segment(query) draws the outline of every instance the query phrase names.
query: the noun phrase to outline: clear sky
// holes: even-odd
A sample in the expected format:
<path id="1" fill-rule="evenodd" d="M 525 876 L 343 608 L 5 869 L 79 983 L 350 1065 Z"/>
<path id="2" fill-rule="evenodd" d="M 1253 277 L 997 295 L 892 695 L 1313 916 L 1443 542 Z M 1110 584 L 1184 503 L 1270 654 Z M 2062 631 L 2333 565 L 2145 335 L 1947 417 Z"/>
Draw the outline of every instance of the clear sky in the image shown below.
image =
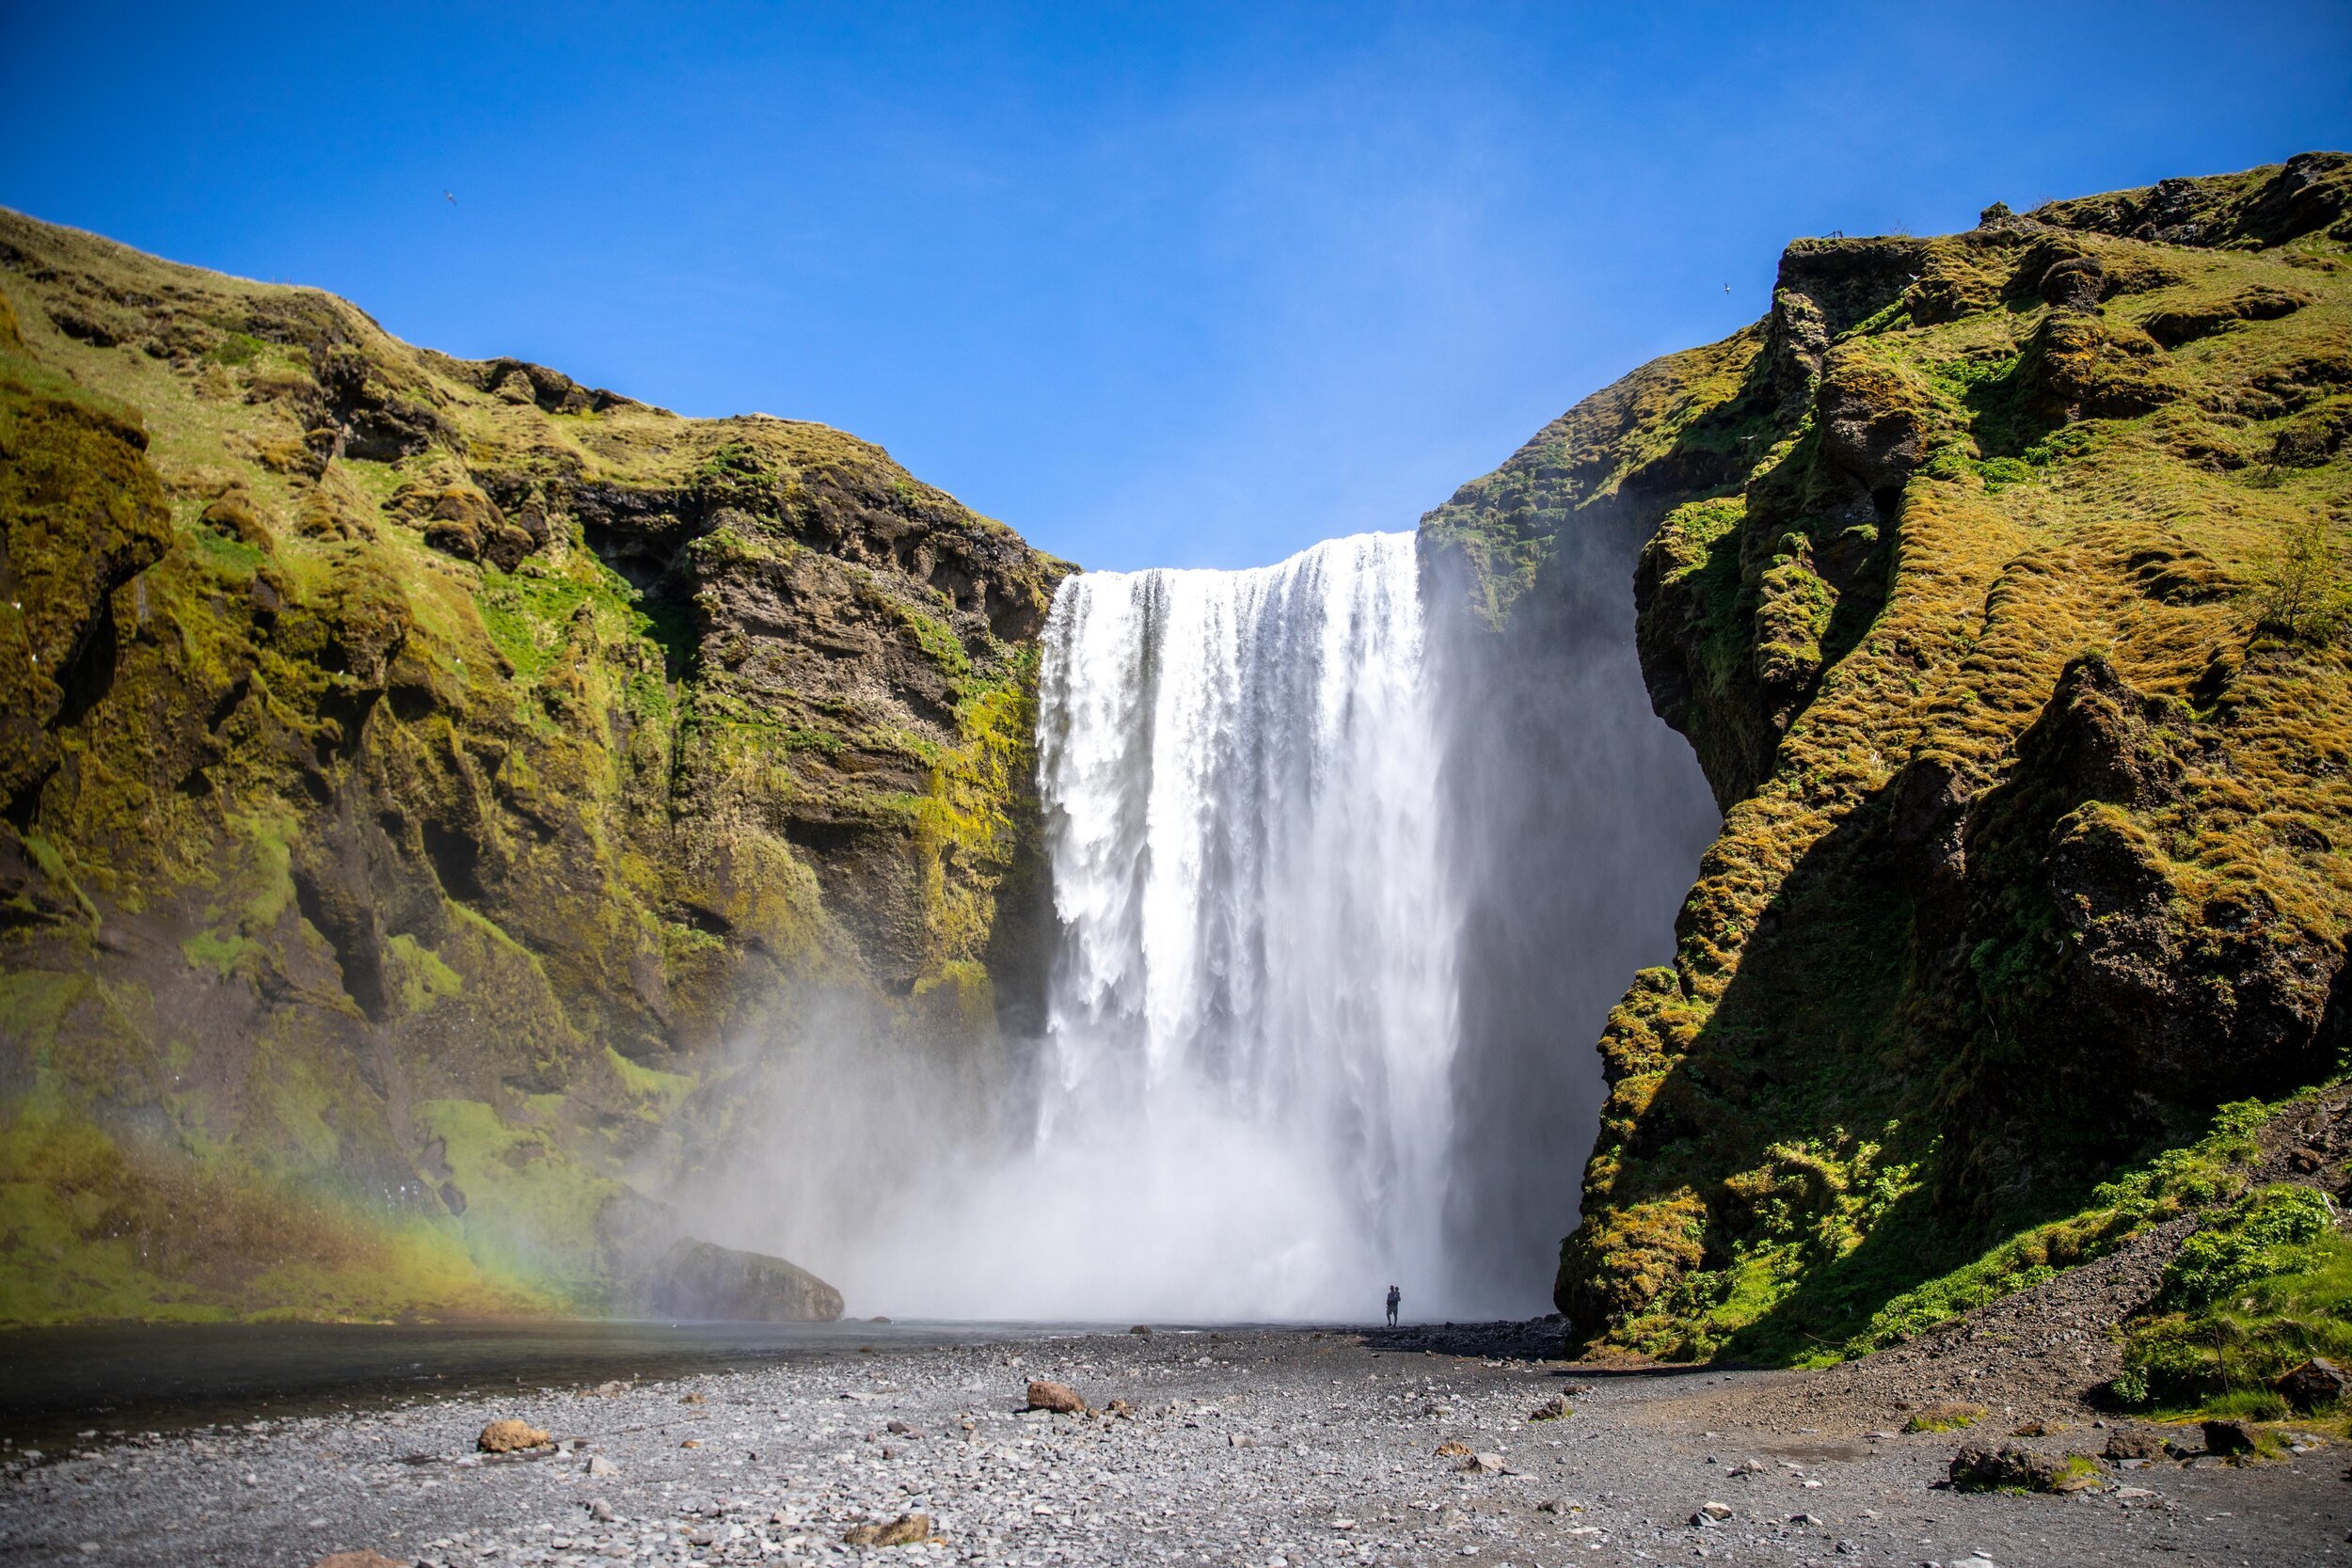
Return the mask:
<path id="1" fill-rule="evenodd" d="M 1337 532 L 1406 526 L 1580 397 L 1652 355 L 1720 336 L 1762 312 L 1781 245 L 1799 233 L 1955 230 L 1995 198 L 2014 206 L 2352 144 L 2352 4 L 1217 6 L 713 5 L 146 7 L 8 3 L 0 72 L 0 202 L 204 266 L 330 288 L 409 340 L 466 356 L 517 355 L 691 415 L 755 410 L 825 420 L 882 443 L 913 470 L 1057 552 L 1093 566 L 1260 563 Z"/>

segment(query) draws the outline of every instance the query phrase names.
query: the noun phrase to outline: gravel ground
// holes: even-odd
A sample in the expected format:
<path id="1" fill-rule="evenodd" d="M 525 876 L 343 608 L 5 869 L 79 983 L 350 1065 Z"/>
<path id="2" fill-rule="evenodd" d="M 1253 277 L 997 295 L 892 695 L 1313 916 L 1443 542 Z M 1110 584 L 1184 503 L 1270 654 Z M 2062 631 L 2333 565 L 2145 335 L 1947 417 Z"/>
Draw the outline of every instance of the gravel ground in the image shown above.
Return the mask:
<path id="1" fill-rule="evenodd" d="M 402 1564 L 807 1562 L 1235 1565 L 1688 1562 L 1883 1564 L 2296 1563 L 2352 1562 L 2352 1502 L 2337 1449 L 2243 1469 L 2209 1458 L 2108 1474 L 2100 1490 L 2069 1497 L 1960 1494 L 1939 1486 L 1958 1438 L 1882 1431 L 1873 1400 L 1805 1402 L 1805 1373 L 1613 1371 L 1540 1359 L 1541 1334 L 1506 1328 L 1432 1332 L 1162 1332 L 829 1356 L 715 1375 L 450 1399 L 167 1433 L 87 1433 L 69 1454 L 1 1450 L 0 1562 L 309 1565 L 331 1552 L 371 1548 Z M 564 1446 L 530 1455 L 476 1455 L 476 1433 L 506 1417 L 548 1430 Z M 1064 1381 L 1108 1416 L 1017 1414 L 1031 1377 Z M 938 1539 L 896 1548 L 844 1545 L 847 1531 L 927 1513 Z M 2104 1433 L 2080 1426 L 2042 1441 L 2096 1454 Z M 1529 1414 L 1565 1390 L 1572 1414 L 1534 1423 Z M 1727 1511 L 1722 1523 L 1692 1523 L 1709 1502 Z"/>

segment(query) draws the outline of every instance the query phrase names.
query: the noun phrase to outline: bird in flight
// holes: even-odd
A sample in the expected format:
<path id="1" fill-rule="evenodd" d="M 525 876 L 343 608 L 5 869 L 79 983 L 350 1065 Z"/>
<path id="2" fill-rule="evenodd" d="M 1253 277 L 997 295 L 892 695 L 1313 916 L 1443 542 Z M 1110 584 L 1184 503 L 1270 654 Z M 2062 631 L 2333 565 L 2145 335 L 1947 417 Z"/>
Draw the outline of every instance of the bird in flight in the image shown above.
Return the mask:
<path id="1" fill-rule="evenodd" d="M 453 205 L 455 204 L 455 198 L 453 193 L 449 190 L 445 189 L 443 194 L 446 201 Z"/>

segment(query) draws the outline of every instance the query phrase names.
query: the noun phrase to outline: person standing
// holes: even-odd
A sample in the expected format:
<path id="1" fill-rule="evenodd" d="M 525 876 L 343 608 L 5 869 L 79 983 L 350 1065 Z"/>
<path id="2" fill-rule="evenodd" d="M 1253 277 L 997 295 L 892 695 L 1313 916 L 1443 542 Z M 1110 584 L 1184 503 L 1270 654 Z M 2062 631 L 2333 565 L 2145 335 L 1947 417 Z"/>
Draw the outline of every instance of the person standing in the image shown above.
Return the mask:
<path id="1" fill-rule="evenodd" d="M 1391 1284 L 1388 1289 L 1386 1300 L 1386 1309 L 1387 1326 L 1396 1327 L 1401 1301 L 1401 1292 L 1397 1285 Z"/>

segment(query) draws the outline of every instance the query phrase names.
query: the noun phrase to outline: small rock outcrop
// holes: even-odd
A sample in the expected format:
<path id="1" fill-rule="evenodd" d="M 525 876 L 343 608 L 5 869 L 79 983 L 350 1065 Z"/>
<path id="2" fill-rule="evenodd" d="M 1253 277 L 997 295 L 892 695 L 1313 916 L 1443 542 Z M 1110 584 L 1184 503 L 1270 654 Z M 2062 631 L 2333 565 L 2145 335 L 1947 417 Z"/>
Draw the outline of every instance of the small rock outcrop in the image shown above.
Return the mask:
<path id="1" fill-rule="evenodd" d="M 2084 1455 L 2050 1454 L 2018 1445 L 1989 1446 L 1973 1444 L 1963 1447 L 1949 1465 L 1949 1477 L 1955 1486 L 1967 1491 L 2003 1490 L 2063 1494 L 2082 1491 L 2099 1484 L 2103 1475 L 2097 1462 Z"/>
<path id="2" fill-rule="evenodd" d="M 2313 1357 L 2290 1370 L 2275 1380 L 2272 1387 L 2296 1409 L 2308 1412 L 2329 1408 L 2342 1402 L 2352 1389 L 2352 1376 L 2327 1358 Z"/>

